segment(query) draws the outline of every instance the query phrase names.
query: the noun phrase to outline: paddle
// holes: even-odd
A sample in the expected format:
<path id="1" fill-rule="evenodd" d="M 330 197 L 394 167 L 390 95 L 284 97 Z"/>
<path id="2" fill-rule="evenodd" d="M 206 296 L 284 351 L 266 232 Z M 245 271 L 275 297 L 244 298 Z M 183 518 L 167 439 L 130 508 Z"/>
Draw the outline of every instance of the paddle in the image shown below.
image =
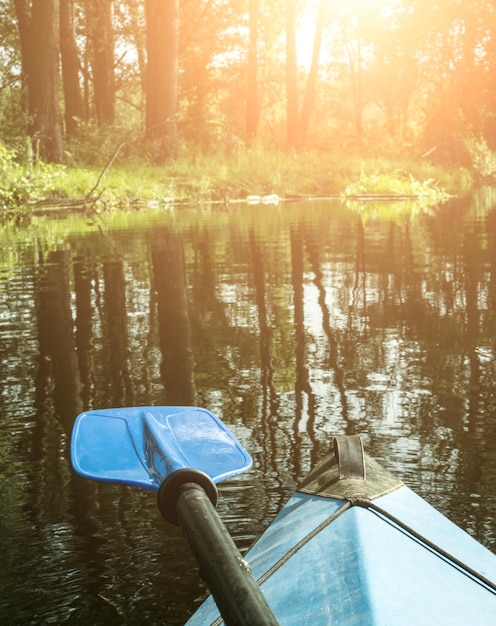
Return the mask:
<path id="1" fill-rule="evenodd" d="M 83 413 L 76 418 L 71 441 L 71 458 L 74 469 L 78 474 L 91 479 L 140 487 L 158 492 L 157 500 L 160 513 L 170 522 L 181 526 L 200 568 L 200 574 L 207 584 L 226 624 L 236 624 L 249 626 L 274 625 L 278 623 L 237 548 L 214 508 L 217 500 L 216 483 L 247 470 L 253 465 L 251 457 L 222 422 L 212 412 L 194 407 L 143 407 L 97 410 Z"/>

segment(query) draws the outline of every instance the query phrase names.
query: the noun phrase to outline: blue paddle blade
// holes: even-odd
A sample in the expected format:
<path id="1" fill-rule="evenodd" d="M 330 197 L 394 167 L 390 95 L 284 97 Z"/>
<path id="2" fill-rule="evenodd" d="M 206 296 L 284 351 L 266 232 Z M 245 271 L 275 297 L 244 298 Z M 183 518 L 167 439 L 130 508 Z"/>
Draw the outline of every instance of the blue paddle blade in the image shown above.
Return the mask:
<path id="1" fill-rule="evenodd" d="M 71 442 L 71 458 L 73 467 L 78 474 L 90 479 L 136 486 L 156 491 L 167 475 L 176 470 L 190 468 L 204 472 L 216 483 L 247 470 L 253 465 L 251 457 L 222 422 L 209 410 L 193 407 L 137 407 L 88 411 L 79 415 L 74 424 Z"/>

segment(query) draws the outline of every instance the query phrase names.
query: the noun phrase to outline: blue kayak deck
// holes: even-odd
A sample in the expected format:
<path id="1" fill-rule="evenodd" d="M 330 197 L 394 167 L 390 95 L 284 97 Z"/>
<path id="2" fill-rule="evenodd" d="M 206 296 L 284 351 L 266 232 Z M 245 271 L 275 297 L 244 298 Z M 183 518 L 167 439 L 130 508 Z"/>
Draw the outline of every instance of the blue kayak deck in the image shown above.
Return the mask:
<path id="1" fill-rule="evenodd" d="M 281 625 L 306 624 L 381 626 L 443 624 L 456 625 L 475 624 L 492 626 L 496 621 L 496 556 L 485 548 L 404 485 L 373 500 L 373 508 L 350 505 L 345 501 L 330 497 L 296 492 L 245 557 Z M 210 597 L 188 622 L 188 626 L 222 623 L 214 602 Z M 414 530 L 414 536 L 405 529 L 405 525 Z M 431 544 L 440 546 L 440 553 Z M 399 526 L 389 516 L 397 518 Z"/>

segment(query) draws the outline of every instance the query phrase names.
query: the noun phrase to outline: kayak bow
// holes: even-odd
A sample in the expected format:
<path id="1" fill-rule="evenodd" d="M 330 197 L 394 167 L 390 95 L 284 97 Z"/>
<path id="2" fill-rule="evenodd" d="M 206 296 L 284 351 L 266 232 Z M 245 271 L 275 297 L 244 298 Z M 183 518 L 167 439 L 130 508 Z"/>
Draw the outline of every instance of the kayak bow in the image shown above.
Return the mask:
<path id="1" fill-rule="evenodd" d="M 285 626 L 306 624 L 360 626 L 385 625 L 392 626 L 445 625 L 493 625 L 496 617 L 496 556 L 447 519 L 372 459 L 364 454 L 359 436 L 335 438 L 334 449 L 310 473 L 261 537 L 245 556 L 279 623 Z M 220 623 L 216 609 L 208 599 L 188 622 L 186 626 L 215 625 Z"/>

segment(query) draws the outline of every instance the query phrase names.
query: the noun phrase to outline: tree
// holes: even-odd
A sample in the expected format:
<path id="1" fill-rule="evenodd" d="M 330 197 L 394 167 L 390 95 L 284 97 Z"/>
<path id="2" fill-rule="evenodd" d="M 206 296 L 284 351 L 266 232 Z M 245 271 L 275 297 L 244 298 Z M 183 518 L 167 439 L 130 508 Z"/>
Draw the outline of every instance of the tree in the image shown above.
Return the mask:
<path id="1" fill-rule="evenodd" d="M 297 72 L 296 22 L 297 17 L 295 0 L 286 0 L 286 78 L 287 100 L 287 141 L 290 146 L 294 146 L 298 143 L 299 129 L 299 114 L 298 95 Z"/>
<path id="2" fill-rule="evenodd" d="M 178 79 L 179 27 L 179 0 L 146 0 L 147 60 L 146 89 L 146 137 L 154 144 L 156 160 L 163 160 L 175 156 L 177 148 Z"/>
<path id="3" fill-rule="evenodd" d="M 28 113 L 30 117 L 29 133 L 40 157 L 49 162 L 61 162 L 63 157 L 63 141 L 62 120 L 59 101 L 59 0 L 14 0 L 18 21 L 21 46 L 22 68 L 23 79 L 28 90 Z"/>
<path id="4" fill-rule="evenodd" d="M 299 134 L 300 143 L 304 144 L 306 139 L 310 122 L 311 113 L 315 103 L 319 62 L 320 54 L 322 43 L 325 8 L 325 0 L 320 0 L 313 46 L 311 63 L 302 105 Z"/>
<path id="5" fill-rule="evenodd" d="M 113 18 L 113 0 L 86 0 L 87 37 L 91 52 L 90 56 L 93 79 L 93 100 L 98 124 L 113 124 L 115 120 L 115 74 Z"/>
<path id="6" fill-rule="evenodd" d="M 64 99 L 65 107 L 65 126 L 67 135 L 72 135 L 77 128 L 78 120 L 84 119 L 85 115 L 84 101 L 79 78 L 80 72 L 80 62 L 78 49 L 75 35 L 74 12 L 74 0 L 60 0 L 60 44 L 62 71 Z"/>
<path id="7" fill-rule="evenodd" d="M 246 141 L 249 145 L 256 135 L 258 126 L 259 113 L 258 106 L 258 22 L 259 0 L 250 0 L 249 5 L 249 38 L 248 61 L 247 88 L 246 115 Z"/>

